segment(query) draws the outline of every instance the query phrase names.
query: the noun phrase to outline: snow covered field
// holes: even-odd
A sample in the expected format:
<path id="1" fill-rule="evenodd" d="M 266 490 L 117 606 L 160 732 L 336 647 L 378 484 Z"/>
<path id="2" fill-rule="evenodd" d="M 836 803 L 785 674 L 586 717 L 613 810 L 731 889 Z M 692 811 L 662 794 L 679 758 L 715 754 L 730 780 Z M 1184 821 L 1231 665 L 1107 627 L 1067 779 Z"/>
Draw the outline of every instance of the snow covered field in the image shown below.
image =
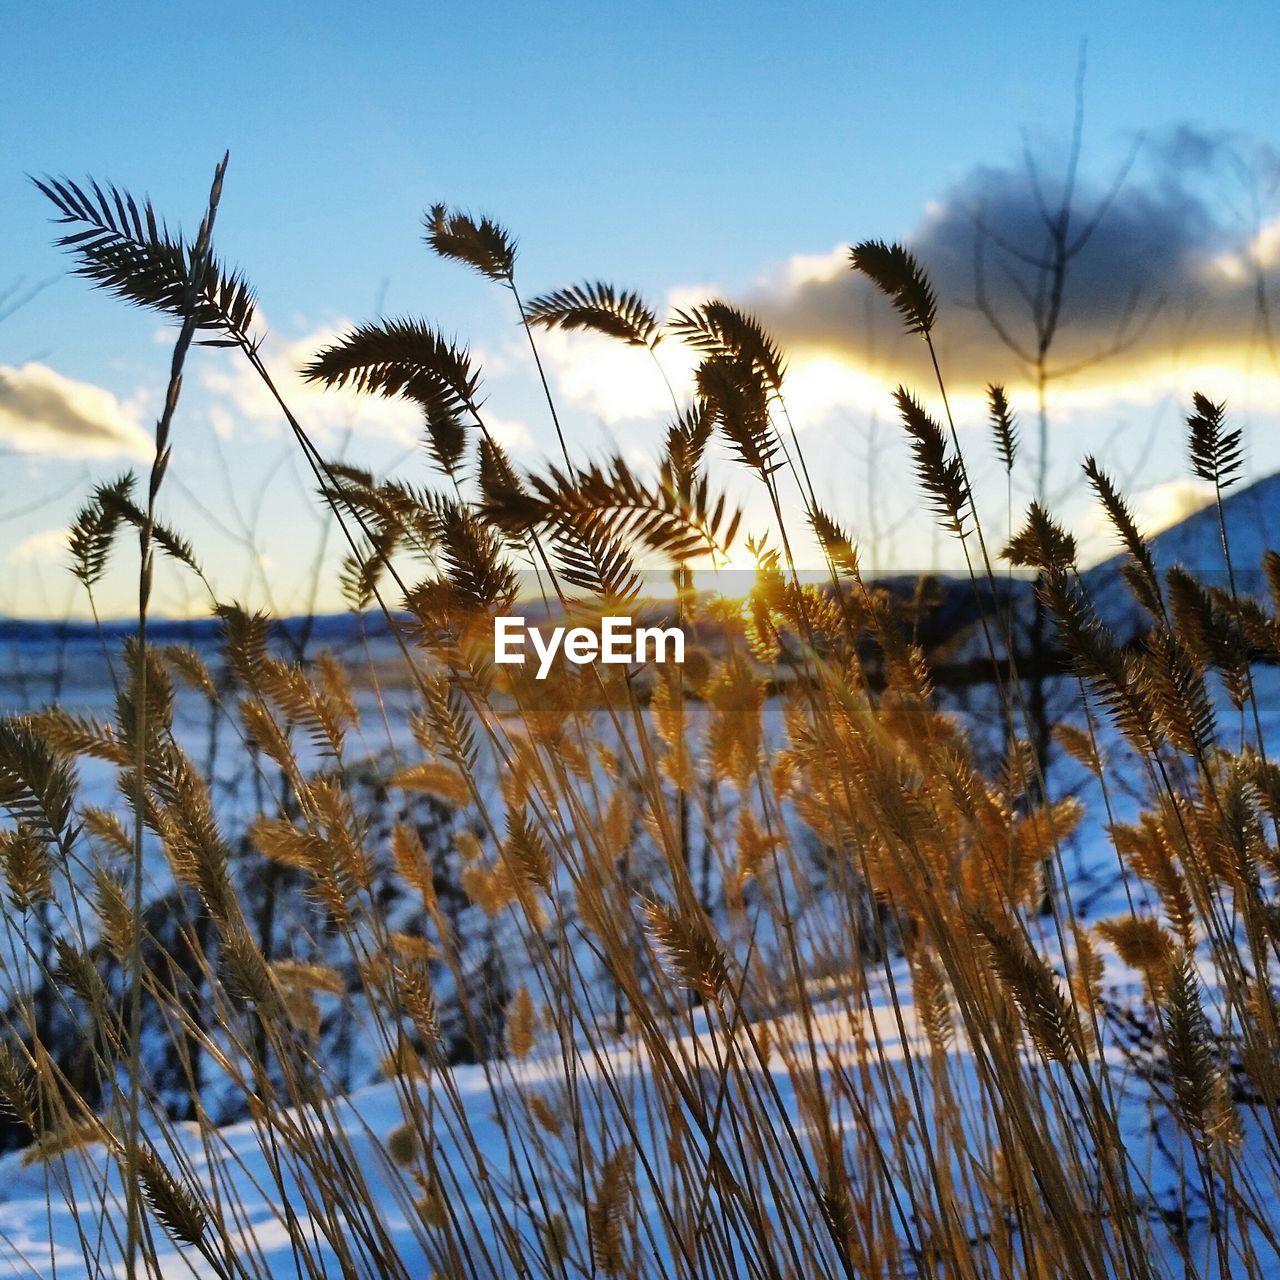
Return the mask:
<path id="1" fill-rule="evenodd" d="M 101 1264 L 119 1252 L 125 1212 L 116 1165 L 100 1145 L 90 1144 L 49 1160 L 31 1162 L 21 1150 L 0 1157 L 0 1257 L 11 1274 L 72 1278 L 121 1273 Z M 436 1158 L 451 1178 L 450 1203 L 461 1219 L 473 1223 L 481 1252 L 492 1228 L 494 1196 L 517 1224 L 529 1208 L 524 1171 L 511 1168 L 494 1107 L 508 1091 L 544 1090 L 550 1099 L 565 1083 L 559 1055 L 544 1050 L 524 1062 L 456 1066 L 443 1078 L 416 1084 L 424 1099 L 441 1089 L 464 1102 L 472 1135 L 466 1144 L 442 1126 Z M 275 1176 L 270 1165 L 270 1126 L 248 1119 L 202 1135 L 196 1125 L 179 1126 L 179 1146 L 166 1152 L 176 1168 L 207 1188 L 234 1189 L 239 1249 L 267 1274 L 283 1277 L 298 1275 Z M 1204 1214 L 1192 1212 L 1180 1230 L 1186 1189 L 1182 1165 L 1192 1157 L 1169 1116 L 1153 1106 L 1149 1086 L 1132 1078 L 1129 1058 L 1114 1044 L 1109 1051 L 1122 1131 L 1135 1151 L 1159 1151 L 1146 1170 L 1153 1233 L 1170 1275 L 1179 1273 L 1184 1249 L 1203 1266 L 1211 1251 Z M 332 1105 L 332 1121 L 342 1132 L 410 1275 L 434 1262 L 401 1173 L 387 1151 L 394 1132 L 405 1120 L 403 1084 L 386 1082 L 364 1086 Z M 872 1005 L 866 1020 L 856 1028 L 839 1002 L 818 1007 L 825 1073 L 854 1065 L 874 1023 L 882 1057 L 898 1064 L 910 1053 L 927 1080 L 931 1053 L 907 996 L 911 986 L 905 961 L 895 960 L 890 969 L 898 994 L 896 1011 L 885 976 L 871 973 Z M 1068 762 L 1061 766 L 1056 783 L 1080 792 L 1089 816 L 1068 850 L 1069 888 L 1083 919 L 1100 920 L 1125 908 L 1125 893 L 1094 785 Z M 611 1113 L 610 1090 L 625 1081 L 644 1099 L 647 1053 L 627 1042 L 583 1049 L 582 1097 L 592 1100 L 603 1121 Z M 251 812 L 253 795 L 234 744 L 225 741 L 216 768 L 228 814 Z M 775 1052 L 769 1069 L 775 1104 L 799 1130 L 805 1125 L 785 1053 Z M 189 1249 L 180 1249 L 156 1230 L 162 1275 L 217 1275 Z M 1280 744 L 1280 673 L 1265 671 L 1259 692 L 1270 740 Z M 948 1071 L 949 1088 L 979 1094 L 972 1063 L 959 1036 Z M 184 699 L 178 725 L 195 750 L 208 733 L 196 700 Z M 1108 993 L 1119 1005 L 1140 988 L 1136 975 L 1117 974 L 1113 956 L 1108 971 Z M 713 1061 L 724 1032 L 710 1032 L 699 1016 L 697 1049 L 686 1047 L 685 1056 Z M 110 688 L 77 688 L 84 710 L 104 711 L 110 701 Z M 307 1204 L 305 1172 L 284 1175 L 294 1209 Z M 888 1142 L 899 1117 L 879 1106 L 873 1118 L 881 1140 Z M 770 1029 L 776 1043 L 802 1032 L 796 1021 L 783 1016 Z M 368 750 L 380 751 L 382 723 L 367 705 Z M 90 799 L 110 800 L 105 771 L 100 788 L 90 771 L 85 777 Z M 636 1186 L 641 1213 L 658 1214 L 642 1177 Z M 481 1174 L 470 1154 L 473 1143 L 495 1159 Z M 593 1059 L 599 1051 L 609 1062 L 607 1087 Z M 1047 954 L 1054 954 L 1056 942 L 1048 932 L 1041 940 Z M 642 1127 L 638 1145 L 661 1141 Z M 479 1274 L 507 1274 L 496 1262 Z M 29 671 L 35 671 L 39 659 L 28 652 Z M 321 1243 L 317 1256 L 335 1260 Z M 634 1109 L 643 1124 L 645 1106 Z"/>
<path id="2" fill-rule="evenodd" d="M 430 1070 L 426 1079 L 365 1084 L 339 1100 L 314 1102 L 342 1140 L 369 1191 L 368 1212 L 380 1216 L 400 1258 L 396 1275 L 444 1270 L 394 1151 L 410 1092 L 423 1112 L 445 1116 L 459 1106 L 469 1131 L 464 1139 L 453 1122 L 439 1125 L 431 1160 L 443 1174 L 449 1210 L 472 1238 L 475 1275 L 508 1275 L 495 1222 L 526 1238 L 531 1254 L 541 1247 L 537 1223 L 546 1211 L 529 1196 L 536 1151 L 514 1159 L 503 1116 L 534 1092 L 552 1109 L 569 1084 L 554 1037 L 546 1037 L 530 1057 Z M 861 1012 L 815 988 L 816 1023 L 806 1028 L 784 1010 L 762 1021 L 773 1047 L 766 1069 L 756 1064 L 734 1087 L 755 1089 L 793 1132 L 805 1133 L 813 1118 L 796 1091 L 795 1048 L 816 1048 L 823 1080 L 864 1067 L 870 1040 L 885 1072 L 860 1115 L 837 1105 L 834 1121 L 866 1144 L 892 1148 L 904 1121 L 889 1099 L 931 1082 L 942 1067 L 909 998 L 911 975 L 905 959 L 869 964 Z M 102 1146 L 92 1142 L 43 1161 L 17 1150 L 0 1157 L 0 1273 L 74 1279 L 117 1274 L 125 1209 L 116 1165 Z M 337 1274 L 338 1256 L 327 1246 L 323 1188 L 287 1159 L 277 1167 L 273 1136 L 309 1122 L 296 1112 L 204 1128 L 179 1125 L 164 1151 L 174 1170 L 237 1208 L 229 1233 L 236 1251 L 259 1275 L 298 1276 L 288 1219 L 295 1214 L 311 1225 L 319 1263 Z M 1211 1207 L 1197 1201 L 1190 1174 L 1198 1156 L 1118 1038 L 1105 1040 L 1106 1087 L 1114 1092 L 1119 1139 L 1132 1158 L 1155 1276 L 1223 1274 Z M 576 1044 L 574 1080 L 583 1124 L 604 1136 L 620 1132 L 619 1089 L 628 1097 L 626 1124 L 637 1155 L 636 1203 L 652 1275 L 675 1266 L 661 1223 L 664 1208 L 644 1170 L 671 1160 L 665 1126 L 653 1124 L 652 1055 L 632 1035 L 612 1040 L 604 1033 Z M 96 639 L 32 633 L 8 637 L 1 697 L 10 709 L 28 709 L 58 695 L 71 710 L 106 714 L 113 697 Z M 1123 877 L 1096 781 L 1065 759 L 1050 778 L 1054 794 L 1077 794 L 1087 815 L 1062 855 L 1068 891 L 1079 919 L 1087 925 L 1144 904 L 1142 890 Z M 192 694 L 179 698 L 176 731 L 188 750 L 211 763 L 219 812 L 230 827 L 246 822 L 260 801 L 240 743 L 225 733 L 211 735 L 207 707 Z M 405 709 L 394 692 L 381 707 L 367 690 L 361 694 L 362 727 L 349 754 L 382 758 L 410 743 Z M 945 1088 L 961 1098 L 975 1152 L 997 1145 L 982 1111 L 978 1067 L 961 1030 L 950 1046 Z M 1112 784 L 1113 820 L 1129 821 L 1143 802 L 1131 757 L 1113 730 L 1104 731 L 1102 744 Z M 672 1056 L 680 1063 L 714 1063 L 726 1051 L 727 1031 L 703 1012 L 689 1014 L 689 1029 Z M 1208 561 L 1218 530 L 1208 511 L 1166 537 L 1168 555 Z M 1242 1106 L 1243 1122 L 1244 1175 L 1267 1194 L 1280 1174 L 1263 1153 L 1250 1108 Z M 1265 741 L 1280 752 L 1280 670 L 1263 668 L 1256 681 Z M 217 1275 L 218 1270 L 154 1230 L 161 1275 Z M 1105 997 L 1119 1010 L 1139 1000 L 1143 979 L 1107 955 Z M 999 1223 L 967 1222 L 977 1273 L 994 1274 Z M 1255 502 L 1239 523 L 1242 562 L 1258 549 L 1273 507 Z M 1255 1274 L 1280 1276 L 1280 1254 L 1268 1237 L 1273 1223 L 1244 1224 L 1263 1265 Z M 981 691 L 968 693 L 957 714 L 980 738 L 992 714 Z M 110 769 L 82 771 L 88 801 L 109 805 L 114 795 Z M 1037 947 L 1053 962 L 1061 955 L 1050 921 L 1039 921 Z M 951 1141 L 948 1178 L 961 1183 L 975 1175 Z M 742 1179 L 754 1172 L 725 1136 L 724 1159 Z M 592 1275 L 591 1259 L 570 1249 L 566 1274 Z M 582 1208 L 564 1203 L 570 1239 L 580 1239 Z M 1064 1115 L 1056 1122 L 1064 1151 L 1079 1139 Z M 777 703 L 769 703 L 764 717 L 769 736 L 782 732 Z M 1220 727 L 1229 738 L 1235 714 L 1219 700 Z M 1103 604 L 1123 617 L 1123 606 L 1102 587 Z M 913 1137 L 925 1149 L 935 1137 L 924 1125 Z M 1072 683 L 1063 679 L 1057 692 L 1069 702 Z M 190 638 L 207 649 L 210 636 L 201 630 Z M 377 1046 L 361 1047 L 371 1064 Z"/>

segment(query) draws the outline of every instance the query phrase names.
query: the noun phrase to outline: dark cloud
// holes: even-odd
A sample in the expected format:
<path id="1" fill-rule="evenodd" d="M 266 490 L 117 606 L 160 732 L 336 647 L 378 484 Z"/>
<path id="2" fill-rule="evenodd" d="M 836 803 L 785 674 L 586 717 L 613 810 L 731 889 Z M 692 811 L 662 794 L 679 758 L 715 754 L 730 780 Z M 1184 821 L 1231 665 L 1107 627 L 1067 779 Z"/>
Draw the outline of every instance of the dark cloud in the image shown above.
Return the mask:
<path id="1" fill-rule="evenodd" d="M 1064 237 L 1074 250 L 1063 284 L 1061 322 L 1050 353 L 1050 368 L 1096 383 L 1129 382 L 1146 370 L 1208 362 L 1240 366 L 1265 333 L 1258 304 L 1259 272 L 1264 294 L 1280 299 L 1280 227 L 1258 240 L 1259 208 L 1274 183 L 1274 152 L 1183 126 L 1146 145 L 1141 160 L 1116 189 L 1082 181 L 1076 186 Z M 1051 276 L 1037 265 L 1051 258 L 1052 231 L 1063 198 L 1060 176 L 1034 173 L 1020 164 L 978 167 L 947 191 L 905 241 L 924 266 L 940 297 L 938 340 L 949 378 L 959 388 L 996 380 L 1015 385 L 1027 378 L 1028 367 L 996 333 L 980 302 L 1027 358 L 1037 347 L 1033 308 L 1052 286 Z M 895 336 L 891 309 L 847 269 L 847 259 L 823 274 L 760 292 L 749 301 L 792 355 L 823 350 L 891 378 L 917 379 L 926 372 L 918 340 Z"/>
<path id="2" fill-rule="evenodd" d="M 42 364 L 30 363 L 18 367 L 0 366 L 0 439 L 15 446 L 21 452 L 73 457 L 127 453 L 145 455 L 149 439 L 134 419 L 113 395 L 97 386 L 68 379 Z"/>

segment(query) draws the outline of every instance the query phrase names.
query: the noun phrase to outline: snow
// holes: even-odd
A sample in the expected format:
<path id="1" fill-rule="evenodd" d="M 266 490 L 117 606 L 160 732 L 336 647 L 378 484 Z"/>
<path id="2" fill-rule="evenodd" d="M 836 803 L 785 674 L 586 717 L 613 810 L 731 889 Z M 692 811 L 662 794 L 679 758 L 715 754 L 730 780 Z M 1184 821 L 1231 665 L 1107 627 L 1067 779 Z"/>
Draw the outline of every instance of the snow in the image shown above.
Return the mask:
<path id="1" fill-rule="evenodd" d="M 450 1208 L 478 1230 L 477 1248 L 498 1248 L 489 1232 L 495 1205 L 533 1243 L 537 1219 L 511 1166 L 500 1120 L 524 1090 L 554 1090 L 565 1083 L 560 1059 L 542 1052 L 525 1061 L 436 1068 L 424 1082 L 385 1081 L 320 1106 L 369 1184 L 371 1201 L 409 1274 L 425 1274 L 439 1261 L 411 1203 L 416 1190 L 387 1155 L 388 1137 L 404 1122 L 408 1102 L 443 1115 L 460 1098 L 474 1143 L 493 1163 L 480 1170 L 450 1123 L 435 1131 L 437 1162 L 450 1173 Z M 63 1280 L 124 1274 L 119 1260 L 125 1213 L 119 1170 L 102 1145 L 93 1143 L 40 1162 L 17 1150 L 0 1157 L 0 1271 Z M 294 1278 L 299 1272 L 282 1202 L 300 1209 L 315 1178 L 299 1167 L 273 1172 L 268 1129 L 287 1129 L 299 1116 L 290 1113 L 215 1127 L 177 1126 L 175 1147 L 160 1146 L 170 1166 L 205 1187 L 232 1191 L 242 1210 L 236 1248 L 265 1274 Z M 1112 1044 L 1106 1060 L 1119 1101 L 1119 1130 L 1126 1146 L 1142 1160 L 1151 1211 L 1150 1236 L 1156 1269 L 1179 1275 L 1184 1255 L 1202 1265 L 1211 1244 L 1203 1219 L 1192 1222 L 1182 1243 L 1174 1226 L 1191 1155 L 1169 1118 L 1154 1107 L 1149 1087 L 1131 1079 L 1129 1060 Z M 859 1061 L 857 1044 L 874 1032 L 905 1094 L 908 1059 L 929 1080 L 931 1051 L 911 1008 L 889 998 L 889 977 L 900 994 L 911 987 L 905 964 L 894 960 L 888 971 L 869 972 L 870 1008 L 858 1027 L 836 1001 L 818 1005 L 816 1027 L 825 1075 Z M 1063 855 L 1069 888 L 1084 917 L 1095 921 L 1128 908 L 1095 782 L 1066 762 L 1055 776 L 1056 788 L 1081 790 L 1088 817 Z M 610 1088 L 623 1080 L 637 1084 L 638 1143 L 661 1165 L 665 1138 L 647 1115 L 644 1079 L 656 1069 L 645 1051 L 630 1040 L 580 1042 L 587 1131 L 619 1132 Z M 52 638 L 46 633 L 12 641 L 24 678 L 8 682 L 10 704 L 42 702 L 55 643 L 71 654 L 68 703 L 103 714 L 112 700 L 95 644 L 83 636 Z M 1280 543 L 1280 476 L 1233 494 L 1227 505 L 1228 532 L 1246 589 L 1262 590 L 1262 549 Z M 1180 563 L 1211 574 L 1220 571 L 1218 513 L 1210 507 L 1154 540 L 1159 566 Z M 784 1059 L 786 1047 L 803 1038 L 796 1020 L 781 1016 L 771 1023 L 776 1049 L 767 1070 L 773 1104 L 798 1131 L 807 1124 Z M 251 779 L 226 747 L 218 762 L 220 801 L 230 815 L 252 811 Z M 154 1231 L 160 1275 L 216 1275 L 191 1248 L 178 1248 L 158 1226 Z M 712 1061 L 724 1048 L 724 1031 L 694 1016 L 678 1059 Z M 1115 561 L 1089 572 L 1087 582 L 1120 621 L 1137 615 L 1120 591 Z M 1262 670 L 1257 681 L 1266 739 L 1280 745 L 1280 671 Z M 973 1062 L 960 1035 L 947 1062 L 950 1086 L 963 1096 L 982 1095 Z M 885 1105 L 883 1088 L 868 1103 L 877 1140 L 889 1144 L 901 1118 Z M 197 744 L 207 730 L 197 699 L 180 698 L 179 736 Z M 1138 981 L 1108 960 L 1108 997 L 1122 1003 L 1132 995 Z M 85 772 L 89 802 L 104 802 L 112 784 L 108 771 Z M 365 698 L 366 750 L 384 750 L 372 701 Z M 661 1241 L 653 1189 L 638 1177 L 639 1203 Z M 1104 730 L 1105 748 L 1113 754 L 1113 781 L 1125 777 L 1124 748 L 1113 733 Z M 1139 801 L 1120 786 L 1114 796 L 1119 820 L 1131 817 Z M 338 1256 L 322 1240 L 315 1258 L 336 1275 Z M 980 1115 L 969 1113 L 977 1152 L 988 1148 Z M 393 703 L 394 744 L 403 747 L 408 735 Z M 1264 1187 L 1271 1183 L 1270 1169 L 1250 1170 Z M 1044 955 L 1056 955 L 1053 938 L 1044 937 Z M 1267 1273 L 1280 1276 L 1280 1260 L 1273 1255 Z M 307 1226 L 322 1234 L 324 1226 L 314 1215 Z M 1259 1233 L 1255 1243 L 1265 1259 L 1267 1248 Z"/>
<path id="2" fill-rule="evenodd" d="M 1262 565 L 1267 550 L 1280 547 L 1280 473 L 1254 482 L 1243 489 L 1225 491 L 1222 515 L 1239 593 L 1266 596 L 1267 584 Z M 1175 566 L 1185 568 L 1206 586 L 1229 587 L 1217 504 L 1213 502 L 1177 524 L 1148 538 L 1160 574 Z M 1123 640 L 1149 625 L 1124 583 L 1120 571 L 1127 557 L 1122 552 L 1083 573 L 1083 582 L 1099 615 Z"/>

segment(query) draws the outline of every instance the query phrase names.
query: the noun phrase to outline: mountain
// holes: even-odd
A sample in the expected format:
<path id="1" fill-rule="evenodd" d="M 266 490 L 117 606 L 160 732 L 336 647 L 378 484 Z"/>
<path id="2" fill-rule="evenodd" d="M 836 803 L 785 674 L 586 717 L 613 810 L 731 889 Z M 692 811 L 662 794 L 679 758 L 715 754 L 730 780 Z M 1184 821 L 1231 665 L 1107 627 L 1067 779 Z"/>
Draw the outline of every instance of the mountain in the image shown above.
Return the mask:
<path id="1" fill-rule="evenodd" d="M 1280 472 L 1225 495 L 1222 512 L 1238 591 L 1253 595 L 1266 595 L 1268 588 L 1262 564 L 1266 550 L 1280 548 Z M 1228 586 L 1217 505 L 1212 503 L 1149 539 L 1156 565 L 1161 574 L 1176 565 L 1186 569 L 1207 586 Z M 1126 586 L 1120 571 L 1128 557 L 1122 552 L 1081 574 L 1101 618 L 1124 639 L 1146 629 L 1147 619 Z"/>

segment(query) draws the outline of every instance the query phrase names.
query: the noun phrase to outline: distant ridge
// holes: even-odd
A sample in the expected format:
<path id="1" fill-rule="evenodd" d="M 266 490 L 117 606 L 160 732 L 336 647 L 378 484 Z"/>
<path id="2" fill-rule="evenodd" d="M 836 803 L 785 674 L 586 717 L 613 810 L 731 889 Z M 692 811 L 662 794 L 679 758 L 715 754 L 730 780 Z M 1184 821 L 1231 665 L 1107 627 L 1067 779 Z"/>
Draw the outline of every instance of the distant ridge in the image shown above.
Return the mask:
<path id="1" fill-rule="evenodd" d="M 1270 548 L 1280 549 L 1280 472 L 1258 480 L 1244 488 L 1227 492 L 1222 506 L 1233 561 L 1238 569 L 1260 570 L 1264 552 Z M 1197 574 L 1223 571 L 1222 549 L 1216 504 L 1210 504 L 1151 538 L 1158 564 L 1165 568 L 1175 563 Z"/>
<path id="2" fill-rule="evenodd" d="M 1280 472 L 1225 495 L 1222 512 L 1238 589 L 1247 594 L 1265 594 L 1267 586 L 1262 560 L 1267 549 L 1280 549 Z M 1212 503 L 1149 538 L 1157 569 L 1162 574 L 1175 565 L 1183 567 L 1207 585 L 1226 585 L 1227 579 L 1217 505 Z M 1148 626 L 1146 617 L 1127 589 L 1120 571 L 1127 557 L 1122 552 L 1084 572 L 1082 576 L 1101 618 L 1123 636 Z"/>
<path id="3" fill-rule="evenodd" d="M 295 633 L 309 626 L 312 637 L 323 642 L 338 643 L 359 638 L 362 634 L 370 638 L 388 633 L 387 621 L 381 614 L 372 612 L 365 615 L 362 633 L 359 618 L 349 613 L 316 615 L 312 618 L 301 616 L 272 619 L 273 626 L 286 633 Z M 0 614 L 0 639 L 34 643 L 72 641 L 88 638 L 97 639 L 99 627 L 90 620 L 56 620 L 11 618 Z M 155 643 L 201 642 L 215 639 L 221 632 L 221 621 L 215 617 L 183 619 L 152 617 L 148 619 L 148 632 Z M 134 634 L 137 624 L 128 618 L 103 621 L 100 628 L 108 640 Z"/>
<path id="4" fill-rule="evenodd" d="M 1278 472 L 1228 494 L 1222 506 L 1239 588 L 1252 594 L 1266 591 L 1262 555 L 1270 548 L 1280 549 L 1280 476 Z M 1149 538 L 1160 572 L 1179 564 L 1213 585 L 1226 580 L 1216 504 L 1212 503 Z M 287 635 L 309 629 L 311 638 L 322 644 L 335 645 L 389 635 L 386 617 L 373 610 L 360 618 L 349 612 L 273 619 L 273 625 Z M 1103 619 L 1122 632 L 1145 624 L 1120 574 L 1126 555 L 1119 553 L 1081 573 Z M 929 574 L 937 583 L 938 610 L 925 624 L 932 642 L 960 633 L 976 622 L 978 611 L 967 576 L 946 572 Z M 0 642 L 65 643 L 98 638 L 97 626 L 89 620 L 52 620 L 0 617 Z M 214 617 L 181 619 L 153 617 L 148 626 L 156 643 L 203 643 L 218 638 L 221 623 Z M 904 603 L 912 597 L 920 573 L 886 573 L 871 580 Z M 998 593 L 1014 607 L 1031 592 L 1030 580 L 1000 575 L 997 581 Z M 104 621 L 101 629 L 109 639 L 131 634 L 136 626 L 130 619 Z M 529 616 L 542 610 L 527 600 L 519 610 Z"/>

